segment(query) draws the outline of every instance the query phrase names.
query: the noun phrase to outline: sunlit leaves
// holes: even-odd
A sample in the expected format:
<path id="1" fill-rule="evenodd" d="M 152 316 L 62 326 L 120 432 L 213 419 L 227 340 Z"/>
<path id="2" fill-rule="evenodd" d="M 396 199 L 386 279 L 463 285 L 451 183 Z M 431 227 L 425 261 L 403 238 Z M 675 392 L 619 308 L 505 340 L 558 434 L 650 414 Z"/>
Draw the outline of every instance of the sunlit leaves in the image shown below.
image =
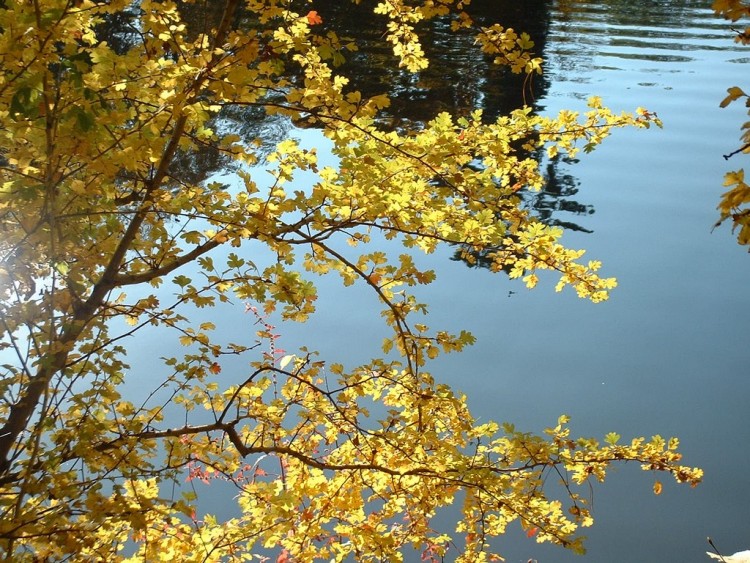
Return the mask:
<path id="1" fill-rule="evenodd" d="M 481 29 L 481 33 L 477 36 L 477 40 L 486 54 L 494 56 L 494 64 L 506 65 L 515 73 L 541 73 L 541 59 L 534 56 L 531 50 L 535 44 L 527 33 L 518 34 L 511 28 L 507 29 L 498 24 L 492 26 Z"/>

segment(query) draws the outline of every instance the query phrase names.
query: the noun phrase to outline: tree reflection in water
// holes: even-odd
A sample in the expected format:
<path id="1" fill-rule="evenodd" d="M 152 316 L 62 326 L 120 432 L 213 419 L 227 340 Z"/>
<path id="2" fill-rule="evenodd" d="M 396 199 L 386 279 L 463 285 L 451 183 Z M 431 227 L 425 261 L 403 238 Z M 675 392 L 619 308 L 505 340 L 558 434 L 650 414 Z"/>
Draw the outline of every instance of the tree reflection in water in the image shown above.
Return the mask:
<path id="1" fill-rule="evenodd" d="M 485 120 L 490 121 L 528 104 L 537 112 L 545 109 L 541 103 L 550 85 L 545 75 L 515 75 L 505 68 L 493 64 L 491 58 L 481 53 L 474 42 L 474 36 L 470 30 L 452 32 L 448 18 L 432 20 L 421 30 L 424 35 L 423 47 L 431 62 L 427 69 L 417 74 L 399 70 L 389 46 L 383 42 L 383 19 L 373 14 L 371 5 L 317 1 L 314 6 L 327 23 L 356 44 L 358 50 L 349 54 L 346 62 L 337 70 L 351 79 L 350 86 L 368 96 L 386 93 L 392 101 L 382 114 L 382 120 L 390 127 L 403 130 L 417 128 L 443 111 L 458 116 L 466 116 L 476 109 L 482 109 Z M 594 213 L 593 207 L 575 200 L 579 182 L 566 170 L 571 161 L 547 160 L 542 153 L 528 155 L 518 148 L 519 156 L 531 156 L 545 165 L 547 183 L 541 191 L 521 190 L 518 194 L 523 198 L 530 213 L 546 224 L 584 232 L 592 232 L 575 221 L 574 216 L 584 216 Z M 545 57 L 545 48 L 550 25 L 550 0 L 532 0 L 521 3 L 508 0 L 474 0 L 467 9 L 478 26 L 499 22 L 506 27 L 529 33 L 540 56 Z M 490 263 L 486 256 L 474 255 L 476 266 L 486 266 Z"/>
<path id="2" fill-rule="evenodd" d="M 441 112 L 448 112 L 455 116 L 465 116 L 477 109 L 482 109 L 485 120 L 491 121 L 527 104 L 537 111 L 545 109 L 540 103 L 551 84 L 545 76 L 514 75 L 507 68 L 496 65 L 477 48 L 472 30 L 452 32 L 449 18 L 438 18 L 422 25 L 423 47 L 431 62 L 428 68 L 416 74 L 399 69 L 389 44 L 384 41 L 385 19 L 373 13 L 373 3 L 355 4 L 347 1 L 317 0 L 311 4 L 300 2 L 300 12 L 314 8 L 321 16 L 324 25 L 336 30 L 344 45 L 353 43 L 357 50 L 343 49 L 344 62 L 334 70 L 350 78 L 349 89 L 361 91 L 364 97 L 386 94 L 392 102 L 380 115 L 384 126 L 400 130 L 417 129 Z M 592 206 L 576 202 L 577 182 L 563 167 L 566 163 L 556 160 L 545 160 L 542 154 L 527 155 L 519 148 L 519 156 L 536 158 L 546 169 L 547 185 L 539 192 L 524 190 L 518 191 L 530 213 L 544 223 L 578 231 L 591 232 L 570 218 L 594 213 Z M 530 0 L 520 3 L 509 0 L 475 0 L 466 8 L 478 26 L 499 22 L 505 27 L 529 33 L 535 44 L 537 53 L 543 57 L 550 25 L 550 0 Z M 310 127 L 304 122 L 291 123 L 287 118 L 269 114 L 262 106 L 251 107 L 225 107 L 214 119 L 214 128 L 239 134 L 247 142 L 259 142 L 258 154 L 262 158 L 295 127 Z M 175 189 L 179 189 L 177 177 L 190 183 L 200 183 L 227 171 L 228 160 L 207 144 L 203 150 L 180 154 L 174 164 Z M 105 21 L 100 29 L 103 38 L 120 52 L 124 52 L 136 38 L 138 31 L 133 22 L 136 15 L 122 12 Z M 185 3 L 180 8 L 196 35 L 211 26 L 220 16 L 215 3 Z M 485 265 L 489 261 L 478 255 L 476 265 Z M 250 29 L 255 23 L 248 18 L 244 23 Z M 273 95 L 269 93 L 268 102 L 274 102 Z"/>
<path id="3" fill-rule="evenodd" d="M 544 109 L 540 103 L 551 84 L 545 76 L 520 76 L 496 65 L 476 48 L 471 30 L 452 32 L 448 18 L 432 20 L 422 30 L 425 39 L 422 45 L 432 64 L 418 75 L 398 70 L 389 46 L 383 42 L 383 19 L 373 15 L 369 5 L 352 5 L 346 2 L 316 2 L 315 7 L 326 22 L 356 44 L 358 48 L 338 70 L 351 79 L 350 86 L 368 96 L 387 93 L 392 103 L 383 113 L 382 120 L 390 127 L 405 130 L 418 127 L 443 111 L 462 117 L 480 108 L 486 120 L 493 120 L 525 105 L 530 105 L 536 112 Z M 531 156 L 545 165 L 547 183 L 541 191 L 521 190 L 518 194 L 524 201 L 529 212 L 545 224 L 583 232 L 592 232 L 575 221 L 574 217 L 595 213 L 593 207 L 575 200 L 579 183 L 567 170 L 568 163 L 559 159 L 546 160 L 543 154 L 524 154 L 519 147 L 519 156 Z M 537 51 L 543 58 L 550 25 L 550 2 L 546 0 L 533 0 L 521 3 L 505 0 L 482 0 L 472 2 L 467 9 L 478 26 L 499 22 L 504 26 L 529 33 L 535 43 Z M 472 258 L 471 266 L 488 267 L 491 262 L 486 254 L 469 252 Z M 455 258 L 460 260 L 461 251 L 456 251 Z"/>

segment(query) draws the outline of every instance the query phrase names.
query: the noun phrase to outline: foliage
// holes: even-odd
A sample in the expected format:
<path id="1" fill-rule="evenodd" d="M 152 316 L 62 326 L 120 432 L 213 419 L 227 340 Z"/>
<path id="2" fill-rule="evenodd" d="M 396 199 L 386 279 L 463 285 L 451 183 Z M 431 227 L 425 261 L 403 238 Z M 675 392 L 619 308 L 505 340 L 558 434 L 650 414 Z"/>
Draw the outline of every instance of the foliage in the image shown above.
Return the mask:
<path id="1" fill-rule="evenodd" d="M 738 230 L 738 243 L 744 245 L 750 245 L 750 185 L 745 181 L 744 168 L 726 173 L 723 185 L 731 189 L 722 195 L 718 208 L 720 212 L 720 219 L 716 226 L 730 218 L 734 230 Z M 740 0 L 714 0 L 713 8 L 716 13 L 734 22 L 750 17 L 750 5 Z M 739 86 L 732 86 L 727 91 L 728 95 L 721 102 L 721 107 L 726 107 L 735 101 L 744 99 L 746 107 L 750 108 L 750 98 Z M 741 147 L 725 156 L 726 160 L 739 153 L 750 153 L 750 120 L 742 124 Z M 736 34 L 735 41 L 744 45 L 750 44 L 750 25 L 744 29 L 735 30 Z"/>
<path id="2" fill-rule="evenodd" d="M 695 485 L 702 472 L 681 465 L 676 440 L 573 439 L 563 418 L 542 437 L 473 421 L 463 398 L 425 372 L 427 360 L 473 343 L 471 334 L 434 331 L 412 319 L 427 309 L 408 289 L 435 280 L 435 273 L 418 267 L 413 254 L 456 244 L 467 253 L 492 247 L 493 269 L 535 286 L 539 270 L 558 272 L 557 291 L 571 285 L 580 297 L 602 302 L 616 282 L 598 275 L 599 264 L 560 244 L 561 229 L 546 227 L 520 208 L 516 191 L 544 183 L 537 162 L 518 155 L 544 147 L 552 154 L 591 150 L 617 126 L 648 127 L 656 118 L 644 110 L 617 116 L 593 98 L 588 111 L 541 118 L 525 108 L 487 124 L 478 110 L 467 120 L 443 114 L 413 133 L 382 130 L 376 115 L 389 102 L 383 95 L 364 100 L 333 65 L 353 47 L 330 31 L 316 32 L 325 16 L 301 1 L 225 0 L 217 13 L 201 12 L 199 4 L 146 0 L 10 0 L 0 10 L 0 251 L 1 393 L 0 412 L 0 547 L 7 560 L 180 561 L 257 560 L 270 553 L 280 561 L 401 560 L 409 545 L 436 559 L 448 549 L 462 561 L 493 559 L 487 542 L 517 520 L 535 538 L 582 550 L 578 528 L 592 524 L 590 508 L 577 486 L 603 478 L 610 463 L 632 461 Z M 308 274 L 338 273 L 345 285 L 365 284 L 381 302 L 393 335 L 382 344 L 386 358 L 353 368 L 325 363 L 304 350 L 292 356 L 279 351 L 269 314 L 304 322 L 315 310 L 316 292 Z M 476 33 L 479 49 L 518 72 L 537 72 L 541 63 L 528 36 L 497 26 L 476 30 L 459 1 L 388 2 L 376 5 L 397 64 L 410 73 L 426 66 L 416 29 L 424 19 L 451 17 L 457 33 Z M 262 162 L 260 140 L 235 135 L 224 116 L 242 107 L 315 122 L 331 141 L 338 168 L 318 166 L 316 153 L 287 138 Z M 197 309 L 244 302 L 259 321 L 258 341 L 225 342 Z M 139 374 L 126 365 L 126 337 L 141 332 L 185 345 L 185 353 Z M 194 180 L 182 168 L 186 158 L 208 149 L 220 152 L 238 181 Z M 221 518 L 208 514 L 195 497 L 204 482 L 221 491 L 216 479 L 233 482 L 237 508 Z M 461 504 L 457 530 L 433 531 L 432 517 L 454 501 Z M 222 364 L 255 348 L 257 357 L 241 378 L 222 372 Z M 371 236 L 397 241 L 404 250 L 393 255 L 372 247 Z M 136 401 L 133 387 L 161 372 L 168 374 Z M 261 167 L 273 174 L 269 187 L 257 178 Z"/>

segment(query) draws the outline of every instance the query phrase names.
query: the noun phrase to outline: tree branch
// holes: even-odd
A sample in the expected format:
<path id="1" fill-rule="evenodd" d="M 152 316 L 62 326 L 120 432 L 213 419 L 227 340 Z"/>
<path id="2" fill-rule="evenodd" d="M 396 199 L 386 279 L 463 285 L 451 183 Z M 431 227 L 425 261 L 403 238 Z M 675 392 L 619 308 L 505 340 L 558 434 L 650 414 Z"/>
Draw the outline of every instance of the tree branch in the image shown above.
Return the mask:
<path id="1" fill-rule="evenodd" d="M 740 148 L 727 154 L 723 155 L 724 160 L 728 160 L 735 155 L 746 151 L 750 148 L 750 143 L 746 144 Z"/>

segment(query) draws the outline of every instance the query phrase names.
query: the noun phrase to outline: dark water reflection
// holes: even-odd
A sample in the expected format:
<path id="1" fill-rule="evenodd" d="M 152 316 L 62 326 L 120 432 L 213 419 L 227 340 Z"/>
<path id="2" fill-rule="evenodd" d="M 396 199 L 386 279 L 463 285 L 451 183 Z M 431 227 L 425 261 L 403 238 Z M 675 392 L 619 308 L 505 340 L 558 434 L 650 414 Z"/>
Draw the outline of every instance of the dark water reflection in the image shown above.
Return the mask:
<path id="1" fill-rule="evenodd" d="M 385 26 L 385 18 L 373 16 L 371 2 L 359 5 L 329 0 L 317 0 L 314 5 L 326 23 L 340 35 L 352 38 L 359 48 L 339 70 L 352 79 L 351 86 L 366 95 L 388 93 L 393 103 L 384 116 L 392 119 L 395 127 L 406 122 L 425 122 L 444 110 L 456 115 L 465 115 L 477 108 L 482 108 L 487 119 L 492 120 L 532 100 L 534 94 L 542 96 L 548 85 L 546 77 L 534 77 L 525 85 L 526 77 L 513 74 L 495 65 L 477 49 L 471 32 L 452 33 L 448 18 L 434 20 L 422 26 L 420 31 L 426 37 L 422 47 L 433 64 L 417 75 L 399 70 L 389 45 L 383 41 Z M 477 25 L 489 25 L 496 22 L 517 30 L 525 30 L 536 43 L 535 50 L 543 52 L 549 25 L 549 0 L 527 0 L 523 2 L 508 0 L 474 0 L 467 9 Z"/>
<path id="2" fill-rule="evenodd" d="M 383 18 L 373 17 L 370 5 L 353 6 L 347 3 L 319 1 L 315 4 L 324 21 L 342 37 L 350 38 L 359 47 L 337 71 L 351 78 L 350 86 L 368 96 L 387 93 L 392 103 L 383 113 L 382 119 L 392 127 L 411 127 L 428 121 L 441 112 L 448 112 L 456 116 L 465 116 L 480 107 L 488 122 L 526 104 L 535 106 L 545 95 L 550 85 L 547 75 L 518 75 L 494 64 L 476 48 L 472 31 L 453 33 L 448 18 L 437 19 L 422 27 L 424 51 L 433 63 L 417 75 L 399 70 L 390 47 L 383 42 Z M 520 3 L 509 0 L 479 0 L 471 3 L 468 10 L 478 27 L 501 21 L 504 27 L 527 32 L 535 43 L 535 52 L 540 55 L 545 52 L 551 13 L 549 0 L 532 0 Z M 558 170 L 559 161 L 546 163 L 547 186 L 541 192 L 525 193 L 526 206 L 545 223 L 583 231 L 588 230 L 573 220 L 575 215 L 587 215 L 594 212 L 592 205 L 576 201 L 577 183 L 571 173 Z M 477 264 L 489 263 L 480 256 Z M 558 217 L 560 211 L 567 214 L 564 218 Z"/>

